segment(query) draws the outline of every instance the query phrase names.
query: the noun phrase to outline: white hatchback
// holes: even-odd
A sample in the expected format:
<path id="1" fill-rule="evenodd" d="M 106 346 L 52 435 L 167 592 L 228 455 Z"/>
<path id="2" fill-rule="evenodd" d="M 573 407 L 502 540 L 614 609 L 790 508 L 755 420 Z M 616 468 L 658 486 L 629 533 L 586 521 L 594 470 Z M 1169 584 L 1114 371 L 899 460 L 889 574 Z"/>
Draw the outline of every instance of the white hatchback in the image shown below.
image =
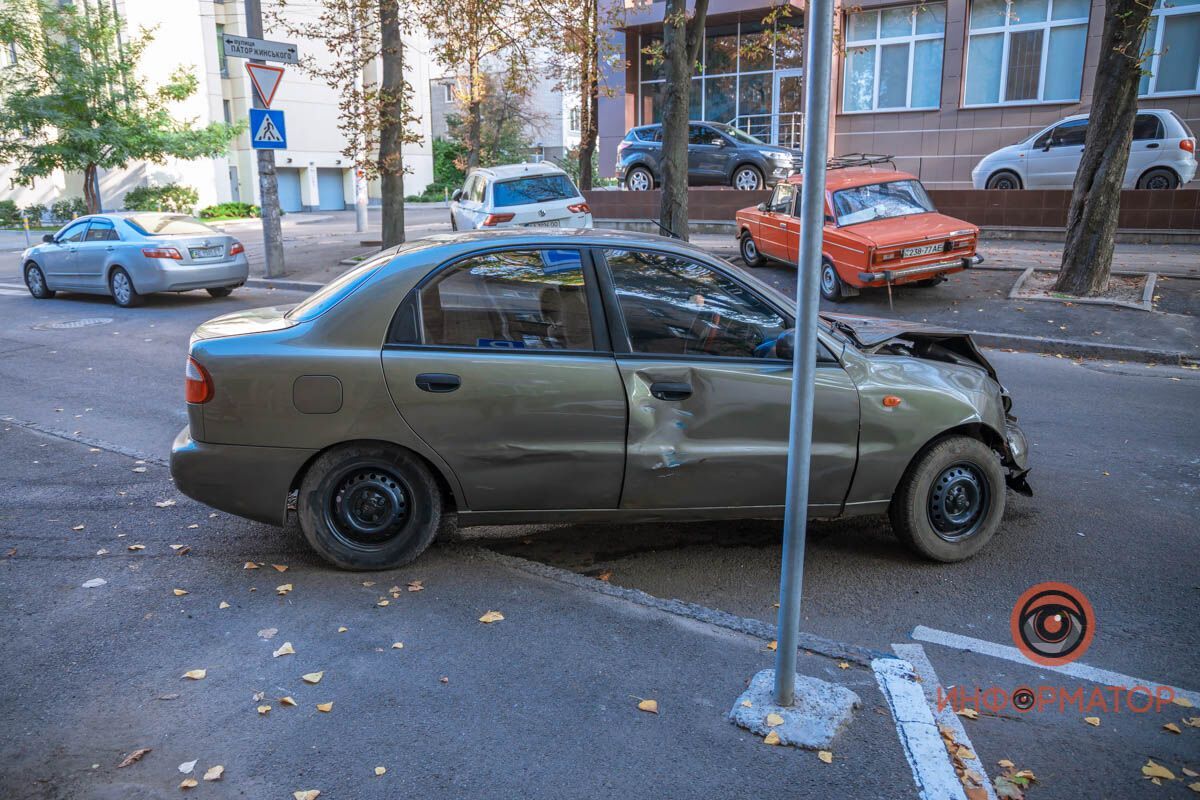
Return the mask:
<path id="1" fill-rule="evenodd" d="M 526 163 L 476 169 L 469 174 L 462 189 L 455 190 L 450 205 L 451 223 L 454 230 L 469 230 L 504 227 L 592 228 L 593 224 L 590 208 L 571 179 L 562 169 L 546 163 Z"/>
<path id="2" fill-rule="evenodd" d="M 972 181 L 975 189 L 1071 189 L 1078 169 L 1088 125 L 1088 115 L 1082 114 L 1065 118 L 1032 135 L 1020 143 L 1002 148 L 984 157 L 972 171 Z M 1161 109 L 1142 109 L 1136 115 L 1129 159 L 1123 183 L 1124 189 L 1174 189 L 1190 182 L 1197 174 L 1196 137 L 1184 121 L 1172 111 Z"/>

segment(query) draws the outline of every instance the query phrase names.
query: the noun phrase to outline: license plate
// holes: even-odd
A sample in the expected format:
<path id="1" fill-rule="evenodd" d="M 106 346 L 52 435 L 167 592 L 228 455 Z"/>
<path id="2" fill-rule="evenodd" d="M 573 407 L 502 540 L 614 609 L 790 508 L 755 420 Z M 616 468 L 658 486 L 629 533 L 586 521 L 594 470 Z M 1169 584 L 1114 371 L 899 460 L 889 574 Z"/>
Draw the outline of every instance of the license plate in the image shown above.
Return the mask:
<path id="1" fill-rule="evenodd" d="M 224 252 L 223 246 L 211 246 L 213 247 L 189 248 L 190 258 L 197 259 L 210 258 L 222 256 Z"/>
<path id="2" fill-rule="evenodd" d="M 526 227 L 553 227 L 555 228 L 560 227 L 560 220 L 551 220 L 549 221 L 542 221 L 526 223 L 523 225 Z"/>
<path id="3" fill-rule="evenodd" d="M 906 258 L 910 257 L 921 256 L 943 252 L 943 244 L 933 244 L 924 246 L 903 249 L 902 256 Z"/>

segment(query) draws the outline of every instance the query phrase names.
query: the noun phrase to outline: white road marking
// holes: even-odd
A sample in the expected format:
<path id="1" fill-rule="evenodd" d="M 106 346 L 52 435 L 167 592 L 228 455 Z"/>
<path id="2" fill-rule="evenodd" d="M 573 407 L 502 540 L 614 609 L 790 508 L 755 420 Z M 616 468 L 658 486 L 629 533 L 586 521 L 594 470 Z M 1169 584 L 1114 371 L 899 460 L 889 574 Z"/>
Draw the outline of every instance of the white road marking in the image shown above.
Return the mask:
<path id="1" fill-rule="evenodd" d="M 1076 662 L 1060 666 L 1045 666 L 1030 661 L 1017 648 L 922 626 L 916 626 L 911 635 L 915 640 L 938 644 L 958 650 L 965 650 L 1022 664 L 1038 669 L 1055 672 L 1106 686 L 1116 686 L 1128 690 L 1137 687 L 1148 689 L 1153 694 L 1155 686 L 1166 686 L 1173 691 L 1176 698 L 1185 698 L 1195 706 L 1200 706 L 1200 693 L 1099 668 Z"/>
<path id="2" fill-rule="evenodd" d="M 966 794 L 956 775 L 929 705 L 911 664 L 899 658 L 876 658 L 871 663 L 877 682 L 894 718 L 899 738 L 912 771 L 921 800 L 966 800 Z"/>
<path id="3" fill-rule="evenodd" d="M 0 286 L 0 295 L 7 296 L 29 296 L 28 290 L 21 288 L 12 288 L 5 286 Z"/>
<path id="4" fill-rule="evenodd" d="M 922 646 L 917 644 L 892 644 L 892 650 L 913 666 L 915 672 L 921 679 L 921 685 L 927 702 L 931 709 L 938 724 L 948 727 L 954 734 L 955 740 L 977 755 L 972 759 L 962 759 L 964 766 L 979 773 L 983 778 L 983 788 L 990 800 L 998 800 L 995 791 L 984 767 L 960 719 L 948 703 L 939 713 L 937 709 L 937 688 L 941 685 L 936 673 Z"/>

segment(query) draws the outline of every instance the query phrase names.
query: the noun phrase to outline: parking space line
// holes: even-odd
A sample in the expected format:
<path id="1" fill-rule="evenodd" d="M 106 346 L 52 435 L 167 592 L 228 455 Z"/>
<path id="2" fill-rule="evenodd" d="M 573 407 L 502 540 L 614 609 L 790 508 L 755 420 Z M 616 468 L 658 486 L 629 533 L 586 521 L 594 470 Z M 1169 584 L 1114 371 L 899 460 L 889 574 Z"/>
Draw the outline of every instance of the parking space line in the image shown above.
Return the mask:
<path id="1" fill-rule="evenodd" d="M 890 708 L 901 744 L 912 771 L 921 800 L 966 800 L 966 794 L 954 770 L 931 710 L 913 667 L 909 662 L 898 658 L 885 657 L 873 659 L 871 666 L 881 691 Z"/>
<path id="2" fill-rule="evenodd" d="M 983 778 L 983 788 L 990 800 L 998 800 L 993 785 L 960 719 L 948 703 L 940 712 L 937 707 L 937 689 L 941 683 L 923 647 L 917 644 L 893 644 L 892 649 L 900 657 L 912 665 L 915 672 L 921 679 L 921 685 L 928 703 L 938 724 L 949 728 L 954 734 L 955 740 L 977 756 L 973 759 L 962 758 L 963 765 L 968 769 L 978 772 Z"/>
<path id="3" fill-rule="evenodd" d="M 1200 706 L 1200 693 L 1148 680 L 1137 678 L 1076 662 L 1060 666 L 1047 666 L 1033 663 L 1014 647 L 994 643 L 988 641 L 921 626 L 917 626 L 910 635 L 913 639 L 994 657 L 1030 666 L 1036 669 L 1055 672 L 1106 686 L 1116 686 L 1128 690 L 1138 687 L 1152 692 L 1155 686 L 1165 686 L 1173 691 L 1176 698 L 1185 698 L 1195 706 Z"/>

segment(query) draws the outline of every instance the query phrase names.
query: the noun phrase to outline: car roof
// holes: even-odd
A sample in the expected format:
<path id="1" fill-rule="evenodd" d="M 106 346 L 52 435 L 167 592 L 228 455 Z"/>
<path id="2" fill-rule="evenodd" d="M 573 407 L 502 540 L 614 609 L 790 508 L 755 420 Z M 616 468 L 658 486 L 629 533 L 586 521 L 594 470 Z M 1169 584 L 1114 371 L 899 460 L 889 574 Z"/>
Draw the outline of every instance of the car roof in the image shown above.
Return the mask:
<path id="1" fill-rule="evenodd" d="M 826 170 L 826 190 L 831 191 L 847 188 L 900 180 L 919 180 L 915 175 L 903 171 L 870 167 L 851 167 L 845 168 Z M 801 184 L 803 179 L 803 172 L 788 177 L 787 182 L 794 184 Z"/>
<path id="2" fill-rule="evenodd" d="M 472 170 L 472 174 L 481 174 L 497 180 L 530 175 L 566 174 L 564 170 L 552 164 L 545 162 L 529 162 L 523 163 L 479 168 Z"/>

